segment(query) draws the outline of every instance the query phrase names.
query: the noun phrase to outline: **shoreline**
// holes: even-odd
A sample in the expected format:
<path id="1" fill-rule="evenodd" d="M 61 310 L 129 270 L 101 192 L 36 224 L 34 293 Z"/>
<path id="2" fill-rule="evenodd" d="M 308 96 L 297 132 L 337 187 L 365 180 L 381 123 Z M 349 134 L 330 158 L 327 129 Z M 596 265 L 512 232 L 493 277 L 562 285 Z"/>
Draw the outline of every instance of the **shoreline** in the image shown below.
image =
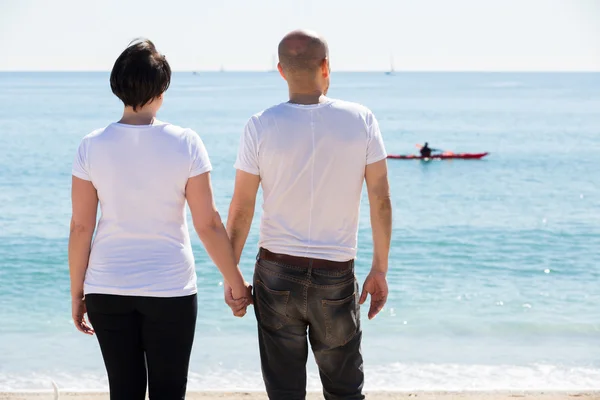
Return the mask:
<path id="1" fill-rule="evenodd" d="M 382 391 L 365 392 L 366 398 L 376 400 L 408 399 L 429 400 L 441 399 L 446 400 L 460 399 L 479 400 L 504 400 L 527 399 L 552 400 L 574 399 L 600 400 L 600 390 L 567 390 L 563 391 L 557 390 L 535 390 L 519 391 L 501 390 L 499 391 L 391 391 L 390 392 Z M 211 400 L 215 399 L 236 400 L 260 400 L 267 399 L 266 393 L 262 391 L 258 392 L 248 391 L 233 392 L 207 391 L 189 391 L 185 398 L 192 400 L 196 399 Z M 57 399 L 51 390 L 44 391 L 0 392 L 0 400 L 26 400 Z M 80 392 L 66 391 L 60 393 L 58 399 L 68 398 L 75 400 L 109 400 L 108 392 Z M 307 399 L 314 400 L 324 398 L 320 392 L 308 392 Z"/>

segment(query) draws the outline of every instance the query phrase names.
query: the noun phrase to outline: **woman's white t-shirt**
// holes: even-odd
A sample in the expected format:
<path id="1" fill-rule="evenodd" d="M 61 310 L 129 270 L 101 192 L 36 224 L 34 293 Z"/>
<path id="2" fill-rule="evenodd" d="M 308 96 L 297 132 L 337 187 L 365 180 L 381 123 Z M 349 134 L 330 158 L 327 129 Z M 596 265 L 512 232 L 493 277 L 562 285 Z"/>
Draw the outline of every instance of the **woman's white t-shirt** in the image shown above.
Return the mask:
<path id="1" fill-rule="evenodd" d="M 74 161 L 72 173 L 75 177 L 91 182 L 97 190 L 101 213 L 91 250 L 84 286 L 84 294 L 104 294 L 159 297 L 174 297 L 191 295 L 197 293 L 195 266 L 185 214 L 185 190 L 188 179 L 212 170 L 209 158 L 203 143 L 196 132 L 156 120 L 152 125 L 128 125 L 115 123 L 91 133 L 82 140 Z"/>

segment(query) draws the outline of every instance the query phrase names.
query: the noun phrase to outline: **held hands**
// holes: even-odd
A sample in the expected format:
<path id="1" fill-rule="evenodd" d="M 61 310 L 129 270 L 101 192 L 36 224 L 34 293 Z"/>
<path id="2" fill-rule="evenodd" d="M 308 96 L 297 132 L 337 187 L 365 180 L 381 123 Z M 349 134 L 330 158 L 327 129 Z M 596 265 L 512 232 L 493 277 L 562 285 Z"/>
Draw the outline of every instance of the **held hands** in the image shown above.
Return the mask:
<path id="1" fill-rule="evenodd" d="M 224 282 L 224 296 L 226 304 L 230 307 L 232 311 L 234 316 L 239 317 L 243 317 L 246 313 L 247 306 L 253 304 L 252 297 L 252 287 L 249 283 L 245 282 L 243 287 L 238 288 L 234 289 L 226 282 Z"/>
<path id="2" fill-rule="evenodd" d="M 72 318 L 75 325 L 78 330 L 83 333 L 89 335 L 93 335 L 94 331 L 89 325 L 86 320 L 85 315 L 87 311 L 85 303 L 85 298 L 82 296 L 72 297 Z"/>
<path id="3" fill-rule="evenodd" d="M 374 270 L 371 270 L 364 283 L 362 293 L 359 302 L 360 306 L 365 303 L 368 294 L 371 296 L 370 309 L 369 308 L 368 318 L 373 319 L 383 308 L 387 300 L 388 294 L 388 287 L 385 273 Z"/>
<path id="4" fill-rule="evenodd" d="M 364 304 L 369 294 L 371 296 L 371 300 L 368 318 L 373 319 L 383 308 L 387 300 L 388 294 L 388 287 L 385 273 L 375 270 L 371 270 L 364 283 L 362 293 L 359 302 L 360 305 Z M 226 304 L 231 308 L 234 316 L 239 317 L 243 317 L 246 313 L 248 305 L 253 304 L 252 295 L 252 287 L 249 283 L 245 282 L 243 287 L 233 289 L 226 281 L 224 284 L 224 296 Z"/>

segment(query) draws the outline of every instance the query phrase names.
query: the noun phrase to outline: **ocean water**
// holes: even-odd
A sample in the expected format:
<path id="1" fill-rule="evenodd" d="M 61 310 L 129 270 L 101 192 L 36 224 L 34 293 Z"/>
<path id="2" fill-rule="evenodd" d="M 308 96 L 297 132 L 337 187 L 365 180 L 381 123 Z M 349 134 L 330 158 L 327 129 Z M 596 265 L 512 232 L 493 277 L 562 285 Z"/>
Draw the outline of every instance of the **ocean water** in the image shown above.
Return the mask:
<path id="1" fill-rule="evenodd" d="M 600 114 L 600 74 L 416 73 L 334 73 L 330 96 L 360 102 L 370 107 L 378 117 L 389 153 L 414 154 L 416 143 L 429 142 L 432 147 L 459 152 L 492 152 L 482 161 L 388 161 L 394 208 L 394 225 L 389 274 L 390 297 L 385 309 L 374 321 L 363 320 L 366 390 L 459 389 L 600 389 Z M 81 390 L 107 389 L 107 383 L 96 339 L 77 333 L 70 320 L 67 241 L 70 212 L 70 167 L 78 142 L 86 134 L 119 118 L 121 105 L 110 92 L 107 73 L 0 73 L 0 390 L 49 389 L 52 379 L 62 388 Z M 287 98 L 285 82 L 275 73 L 175 73 L 159 118 L 198 130 L 206 144 L 214 166 L 213 178 L 216 200 L 224 219 L 233 187 L 235 153 L 242 128 L 250 115 Z M 189 387 L 194 390 L 261 390 L 255 323 L 252 313 L 242 319 L 233 318 L 222 300 L 221 279 L 193 233 L 200 292 L 200 309 Z M 369 270 L 372 245 L 366 197 L 361 212 L 357 274 L 361 282 Z M 258 231 L 254 223 L 241 264 L 245 275 L 251 278 Z M 311 358 L 309 388 L 319 389 L 317 374 Z"/>

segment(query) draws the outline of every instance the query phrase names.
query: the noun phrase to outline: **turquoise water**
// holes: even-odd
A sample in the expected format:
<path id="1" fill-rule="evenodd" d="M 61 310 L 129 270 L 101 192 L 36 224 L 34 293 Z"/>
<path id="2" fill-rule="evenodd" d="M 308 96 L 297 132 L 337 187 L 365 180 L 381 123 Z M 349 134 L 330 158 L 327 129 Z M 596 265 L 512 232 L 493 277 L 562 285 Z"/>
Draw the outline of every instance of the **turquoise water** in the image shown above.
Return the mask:
<path id="1" fill-rule="evenodd" d="M 389 168 L 394 207 L 394 226 L 389 278 L 391 294 L 386 308 L 374 321 L 363 320 L 366 389 L 600 389 L 600 207 L 600 74 L 399 73 L 391 77 L 378 73 L 340 73 L 333 76 L 331 96 L 364 103 L 377 114 L 389 153 L 414 153 L 416 143 L 428 141 L 432 147 L 459 152 L 492 152 L 486 160 L 429 162 L 390 160 Z M 67 240 L 70 211 L 70 165 L 77 146 L 82 136 L 119 118 L 120 105 L 110 92 L 107 73 L 0 73 L 0 390 L 47 389 L 52 378 L 60 387 L 81 390 L 105 389 L 107 384 L 96 340 L 78 333 L 70 321 Z M 286 98 L 286 85 L 275 73 L 176 73 L 159 118 L 196 129 L 204 139 L 214 166 L 213 180 L 217 203 L 224 218 L 233 187 L 233 164 L 241 131 L 250 115 Z M 254 317 L 234 319 L 222 301 L 221 278 L 193 234 L 200 290 L 200 313 L 190 379 L 191 389 L 261 389 Z M 371 242 L 366 197 L 362 205 L 357 276 L 363 280 L 370 266 Z M 250 279 L 257 240 L 258 223 L 254 223 L 243 259 L 242 269 Z M 310 366 L 310 388 L 319 387 L 314 366 Z"/>

